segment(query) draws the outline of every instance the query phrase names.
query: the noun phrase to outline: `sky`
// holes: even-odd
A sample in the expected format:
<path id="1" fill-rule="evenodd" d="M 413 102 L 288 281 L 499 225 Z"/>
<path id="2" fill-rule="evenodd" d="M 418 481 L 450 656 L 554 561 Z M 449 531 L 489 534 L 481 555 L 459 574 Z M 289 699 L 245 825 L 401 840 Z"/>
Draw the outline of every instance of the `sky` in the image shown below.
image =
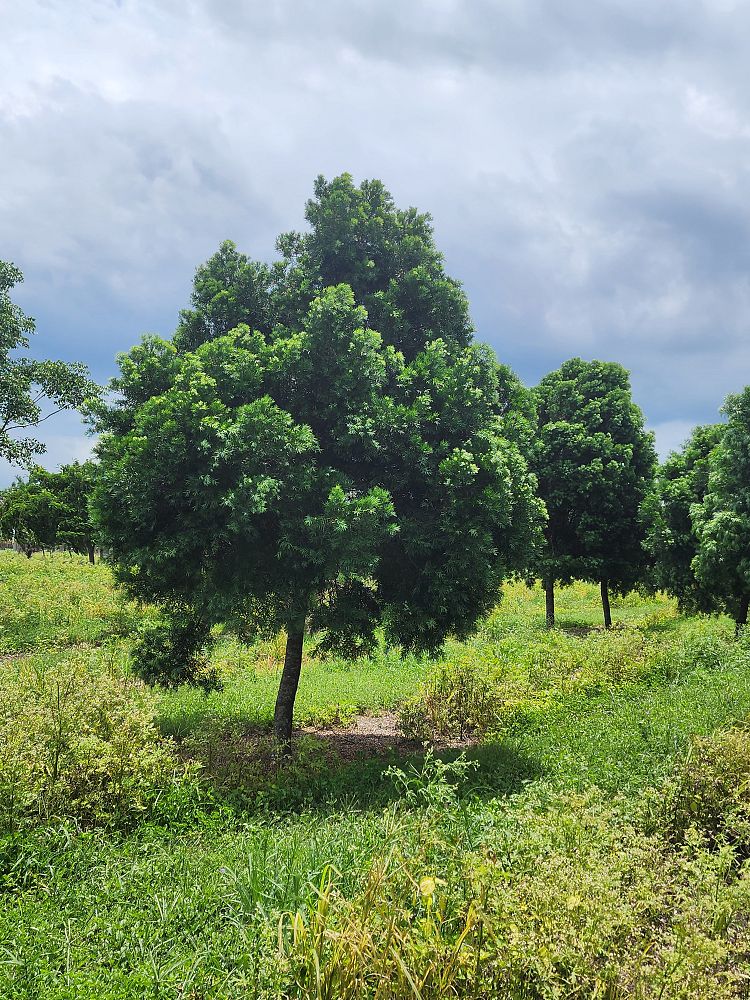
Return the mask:
<path id="1" fill-rule="evenodd" d="M 715 421 L 724 396 L 750 382 L 750 5 L 727 0 L 296 0 L 2 0 L 0 49 L 0 259 L 13 260 L 26 276 L 13 298 L 36 319 L 35 354 L 86 362 L 102 384 L 116 372 L 115 357 L 149 331 L 169 337 L 189 300 L 193 271 L 228 237 L 252 257 L 271 260 L 277 233 L 304 226 L 303 208 L 317 174 L 381 178 L 400 206 L 430 211 L 447 269 L 466 289 L 477 333 L 530 385 L 570 356 L 618 361 L 630 369 L 634 394 L 663 454 L 680 445 L 695 423 Z M 92 444 L 76 415 L 66 414 L 44 424 L 48 468 L 87 454 Z M 0 486 L 15 473 L 3 467 Z"/>

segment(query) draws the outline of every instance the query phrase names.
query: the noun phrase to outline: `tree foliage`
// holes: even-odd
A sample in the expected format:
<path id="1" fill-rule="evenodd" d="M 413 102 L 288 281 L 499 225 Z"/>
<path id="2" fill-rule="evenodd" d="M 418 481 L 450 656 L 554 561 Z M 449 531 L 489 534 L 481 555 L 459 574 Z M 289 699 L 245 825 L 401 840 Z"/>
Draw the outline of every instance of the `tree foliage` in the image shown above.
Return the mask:
<path id="1" fill-rule="evenodd" d="M 79 408 L 87 398 L 96 394 L 97 388 L 89 378 L 87 369 L 83 364 L 48 360 L 35 360 L 23 354 L 29 347 L 35 324 L 11 299 L 10 292 L 23 278 L 21 272 L 12 264 L 0 260 L 0 457 L 15 464 L 27 464 L 45 449 L 42 441 L 23 434 L 62 410 Z"/>
<path id="2" fill-rule="evenodd" d="M 677 598 L 680 610 L 686 613 L 709 612 L 717 609 L 713 591 L 702 585 L 696 577 L 694 565 L 699 543 L 691 515 L 692 507 L 703 502 L 708 486 L 710 457 L 722 438 L 725 425 L 716 424 L 696 427 L 680 451 L 672 453 L 658 470 L 653 492 L 646 502 L 648 525 L 646 547 L 653 560 L 652 576 L 655 586 Z"/>
<path id="3" fill-rule="evenodd" d="M 711 595 L 715 606 L 731 615 L 739 627 L 747 622 L 750 599 L 750 385 L 742 393 L 728 396 L 723 408 L 728 418 L 720 441 L 710 454 L 707 490 L 703 500 L 691 508 L 694 529 L 699 543 L 693 565 L 698 584 Z"/>
<path id="4" fill-rule="evenodd" d="M 0 530 L 5 538 L 12 539 L 21 551 L 30 557 L 34 551 L 41 549 L 51 549 L 55 547 L 59 507 L 54 493 L 46 487 L 41 476 L 35 474 L 45 470 L 33 470 L 26 481 L 19 479 L 0 494 Z"/>
<path id="5" fill-rule="evenodd" d="M 644 430 L 642 413 L 632 400 L 628 372 L 617 363 L 573 359 L 564 363 L 560 369 L 546 376 L 537 387 L 538 429 L 531 447 L 531 463 L 539 481 L 539 493 L 547 507 L 546 543 L 536 564 L 536 572 L 550 590 L 555 581 L 566 583 L 576 578 L 601 583 L 607 620 L 607 591 L 626 592 L 641 578 L 644 568 L 644 522 L 641 507 L 652 481 L 656 460 L 652 435 Z"/>
<path id="6" fill-rule="evenodd" d="M 20 478 L 0 495 L 0 527 L 5 537 L 12 537 L 23 551 L 29 555 L 37 549 L 51 549 L 57 546 L 63 546 L 75 552 L 87 555 L 93 563 L 97 536 L 89 514 L 89 505 L 97 468 L 92 460 L 82 463 L 76 462 L 63 466 L 56 472 L 50 472 L 39 466 L 32 468 L 25 480 Z"/>
<path id="7" fill-rule="evenodd" d="M 465 298 L 458 284 L 445 275 L 428 216 L 397 209 L 381 183 L 373 180 L 356 187 L 345 174 L 329 183 L 319 178 L 306 212 L 309 232 L 279 237 L 280 260 L 270 268 L 252 263 L 228 243 L 197 272 L 192 308 L 183 313 L 173 341 L 147 338 L 122 359 L 114 404 L 98 408 L 102 473 L 95 494 L 96 517 L 111 549 L 118 578 L 134 596 L 159 603 L 172 618 L 186 673 L 176 668 L 163 637 L 144 652 L 143 673 L 175 681 L 194 674 L 195 660 L 186 654 L 186 634 L 195 645 L 218 622 L 230 623 L 247 634 L 288 629 L 287 657 L 277 707 L 277 733 L 288 740 L 304 628 L 321 629 L 323 645 L 355 654 L 369 648 L 380 625 L 389 640 L 420 651 L 437 647 L 449 633 L 465 637 L 494 602 L 503 577 L 523 567 L 536 540 L 541 511 L 522 454 L 506 436 L 519 386 L 486 347 L 473 343 Z"/>

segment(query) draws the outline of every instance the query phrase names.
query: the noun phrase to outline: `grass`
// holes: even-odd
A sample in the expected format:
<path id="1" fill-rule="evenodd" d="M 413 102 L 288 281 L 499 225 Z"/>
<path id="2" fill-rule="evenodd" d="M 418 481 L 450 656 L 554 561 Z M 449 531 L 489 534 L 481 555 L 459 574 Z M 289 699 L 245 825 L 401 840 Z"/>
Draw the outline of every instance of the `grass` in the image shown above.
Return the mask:
<path id="1" fill-rule="evenodd" d="M 3 549 L 0 553 L 0 656 L 53 646 L 62 647 L 86 643 L 96 644 L 133 633 L 143 615 L 136 606 L 123 600 L 113 590 L 110 568 L 100 563 L 91 567 L 83 556 L 56 554 L 35 554 L 30 559 L 18 553 Z"/>
<path id="2" fill-rule="evenodd" d="M 283 659 L 283 645 L 264 644 L 255 648 L 245 647 L 228 637 L 217 644 L 212 660 L 218 667 L 224 685 L 221 691 L 207 694 L 185 686 L 162 696 L 159 713 L 160 724 L 164 732 L 179 738 L 196 732 L 207 719 L 264 727 L 271 725 Z M 321 660 L 305 659 L 295 706 L 295 720 L 298 724 L 323 725 L 350 721 L 356 714 L 391 708 L 413 691 L 426 674 L 427 662 L 413 656 L 403 656 L 393 651 L 381 650 L 374 658 L 351 662 L 336 658 Z"/>
<path id="3" fill-rule="evenodd" d="M 457 749 L 436 756 L 342 761 L 308 739 L 289 765 L 252 756 L 271 717 L 281 651 L 279 642 L 246 647 L 221 637 L 213 656 L 226 685 L 220 693 L 149 692 L 127 675 L 127 652 L 140 612 L 114 594 L 107 568 L 64 556 L 26 558 L 0 552 L 2 649 L 15 657 L 1 665 L 0 761 L 15 762 L 14 780 L 34 789 L 36 808 L 0 842 L 0 998 L 100 998 L 357 997 L 714 998 L 745 997 L 750 976 L 750 842 L 744 797 L 750 784 L 750 738 L 722 736 L 727 726 L 750 715 L 750 651 L 723 619 L 683 619 L 665 598 L 631 595 L 612 604 L 617 629 L 603 633 L 596 589 L 578 584 L 558 592 L 558 630 L 545 631 L 543 593 L 516 583 L 469 643 L 449 643 L 440 662 L 386 652 L 359 663 L 306 659 L 296 721 L 327 724 L 414 701 L 434 725 L 481 693 L 487 712 L 473 730 L 479 740 L 468 768 Z M 194 773 L 181 777 L 164 762 L 180 762 L 171 739 L 186 747 L 245 753 L 214 788 Z M 727 746 L 733 755 L 726 789 L 719 780 Z M 668 824 L 673 801 L 681 803 L 679 829 Z M 61 783 L 52 788 L 50 760 L 58 760 Z M 689 794 L 675 792 L 687 772 Z"/>

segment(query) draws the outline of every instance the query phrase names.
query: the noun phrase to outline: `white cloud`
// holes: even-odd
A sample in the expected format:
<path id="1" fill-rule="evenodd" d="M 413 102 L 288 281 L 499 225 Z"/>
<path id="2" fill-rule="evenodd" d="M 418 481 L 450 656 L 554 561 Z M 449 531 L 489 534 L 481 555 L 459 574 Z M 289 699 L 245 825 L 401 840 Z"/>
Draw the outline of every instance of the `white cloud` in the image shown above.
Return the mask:
<path id="1" fill-rule="evenodd" d="M 432 211 L 450 271 L 465 281 L 480 334 L 530 382 L 574 353 L 619 360 L 632 370 L 636 397 L 657 424 L 712 420 L 722 398 L 747 378 L 750 252 L 750 94 L 745 83 L 750 7 L 717 0 L 601 0 L 477 2 L 374 0 L 271 0 L 262 4 L 223 3 L 218 0 L 27 1 L 3 13 L 4 57 L 0 64 L 0 256 L 15 259 L 27 273 L 21 301 L 40 318 L 38 351 L 90 360 L 101 378 L 113 369 L 113 356 L 149 328 L 168 334 L 188 296 L 191 271 L 227 236 L 254 255 L 270 257 L 276 232 L 301 225 L 303 204 L 317 172 L 382 177 L 400 202 Z"/>
<path id="2" fill-rule="evenodd" d="M 91 457 L 94 444 L 94 439 L 86 433 L 76 413 L 65 412 L 58 415 L 49 422 L 50 429 L 42 436 L 41 427 L 36 435 L 44 440 L 47 448 L 46 452 L 35 459 L 36 463 L 51 471 L 57 469 L 61 465 L 77 461 L 84 461 Z M 3 460 L 0 460 L 0 489 L 4 488 L 20 476 L 25 477 L 26 471 Z"/>

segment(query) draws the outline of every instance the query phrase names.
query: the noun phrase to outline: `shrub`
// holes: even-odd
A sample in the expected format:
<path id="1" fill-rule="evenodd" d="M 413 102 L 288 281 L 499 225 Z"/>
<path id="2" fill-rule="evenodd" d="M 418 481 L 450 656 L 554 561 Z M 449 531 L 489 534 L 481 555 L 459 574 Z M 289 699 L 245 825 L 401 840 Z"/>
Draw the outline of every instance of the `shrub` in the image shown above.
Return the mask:
<path id="1" fill-rule="evenodd" d="M 470 646 L 456 652 L 453 658 L 438 665 L 414 696 L 402 703 L 398 720 L 405 736 L 423 741 L 451 742 L 504 731 L 537 714 L 555 698 L 577 692 L 591 693 L 637 679 L 647 672 L 652 645 L 638 632 L 639 631 L 594 632 L 580 639 L 562 634 L 526 643 L 524 650 L 506 649 L 502 646 Z"/>
<path id="2" fill-rule="evenodd" d="M 496 669 L 489 663 L 470 651 L 451 662 L 445 662 L 437 666 L 429 680 L 421 684 L 416 694 L 401 705 L 399 712 L 399 725 L 406 736 L 424 742 L 431 740 L 449 741 L 482 734 L 498 725 L 510 693 L 501 685 Z"/>
<path id="3" fill-rule="evenodd" d="M 714 846 L 724 842 L 731 844 L 740 858 L 750 858 L 750 728 L 745 723 L 707 737 L 693 740 L 689 752 L 670 781 L 665 786 L 658 800 L 658 810 L 670 837 L 677 841 L 684 840 L 690 830 L 695 830 Z"/>
<path id="4" fill-rule="evenodd" d="M 221 685 L 217 670 L 209 664 L 207 649 L 209 630 L 205 623 L 188 611 L 179 611 L 166 619 L 149 623 L 142 629 L 139 642 L 134 647 L 131 656 L 132 666 L 136 675 L 150 685 L 160 683 L 168 687 L 175 687 L 185 682 L 193 683 L 207 691 L 218 689 Z"/>
<path id="5" fill-rule="evenodd" d="M 659 836 L 645 836 L 617 805 L 607 804 L 599 791 L 591 790 L 583 794 L 536 793 L 510 812 L 497 805 L 485 819 L 482 844 L 468 850 L 460 839 L 447 837 L 437 809 L 428 825 L 415 814 L 411 825 L 399 827 L 384 853 L 376 856 L 360 890 L 346 892 L 334 867 L 324 870 L 312 899 L 282 918 L 279 930 L 280 964 L 288 983 L 286 995 L 347 998 L 464 997 L 551 1000 L 578 997 L 704 1000 L 741 996 L 747 949 L 742 930 L 750 909 L 750 880 L 726 881 L 726 859 L 700 851 L 672 853 Z"/>
<path id="6" fill-rule="evenodd" d="M 121 656 L 112 651 L 80 652 L 64 656 L 31 657 L 6 665 L 3 673 L 0 718 L 0 823 L 6 830 L 32 818 L 45 820 L 70 816 L 87 825 L 126 820 L 145 813 L 164 790 L 187 774 L 154 725 L 154 698 L 143 684 L 126 673 Z"/>

